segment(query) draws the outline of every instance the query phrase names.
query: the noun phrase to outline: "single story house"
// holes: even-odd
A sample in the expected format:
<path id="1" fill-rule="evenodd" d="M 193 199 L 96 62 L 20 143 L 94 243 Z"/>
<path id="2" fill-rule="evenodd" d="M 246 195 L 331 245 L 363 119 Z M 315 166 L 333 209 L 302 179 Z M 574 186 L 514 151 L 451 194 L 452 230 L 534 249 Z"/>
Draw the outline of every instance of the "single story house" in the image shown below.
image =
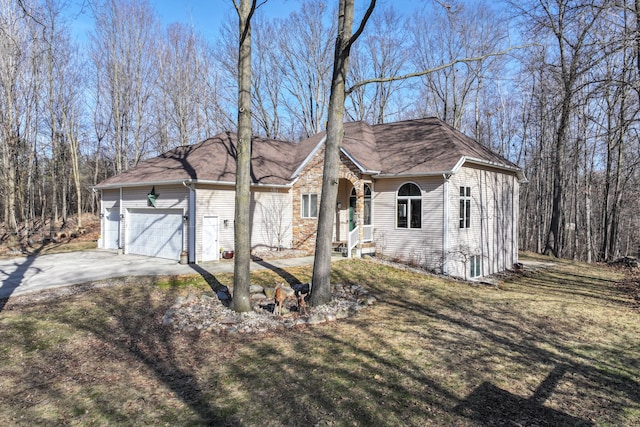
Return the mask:
<path id="1" fill-rule="evenodd" d="M 346 123 L 341 158 L 333 240 L 336 248 L 348 256 L 370 253 L 415 264 L 458 277 L 473 278 L 509 269 L 518 261 L 518 217 L 519 185 L 526 180 L 520 168 L 435 117 L 375 125 L 358 122 Z M 101 193 L 101 248 L 177 260 L 186 253 L 190 263 L 218 260 L 222 251 L 234 249 L 235 134 L 226 132 L 194 145 L 178 147 L 94 186 Z M 320 201 L 325 137 L 324 132 L 297 143 L 255 137 L 252 142 L 251 187 L 251 244 L 253 248 L 293 248 L 313 252 L 315 245 L 318 209 Z"/>

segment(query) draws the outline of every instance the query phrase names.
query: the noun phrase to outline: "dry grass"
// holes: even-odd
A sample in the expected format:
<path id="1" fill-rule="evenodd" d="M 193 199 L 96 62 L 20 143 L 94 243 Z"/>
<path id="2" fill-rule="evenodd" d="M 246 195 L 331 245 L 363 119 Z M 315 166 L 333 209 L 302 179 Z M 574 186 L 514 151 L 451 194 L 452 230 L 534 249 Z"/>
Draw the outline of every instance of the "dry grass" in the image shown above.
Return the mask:
<path id="1" fill-rule="evenodd" d="M 252 426 L 313 425 L 418 425 L 640 425 L 640 316 L 621 273 L 606 267 L 557 262 L 550 268 L 503 280 L 497 288 L 467 284 L 389 267 L 371 261 L 355 260 L 335 263 L 332 281 L 362 284 L 378 297 L 379 303 L 353 317 L 336 323 L 264 336 L 225 336 L 176 333 L 159 325 L 163 314 L 178 294 L 208 289 L 204 278 L 173 278 L 156 284 L 150 279 L 132 279 L 119 286 L 104 287 L 44 302 L 9 301 L 0 317 L 0 425 L 235 425 Z M 279 279 L 275 272 L 257 272 L 253 282 L 271 284 Z M 309 280 L 309 268 L 286 270 L 301 281 Z M 230 275 L 207 279 L 229 285 Z"/>

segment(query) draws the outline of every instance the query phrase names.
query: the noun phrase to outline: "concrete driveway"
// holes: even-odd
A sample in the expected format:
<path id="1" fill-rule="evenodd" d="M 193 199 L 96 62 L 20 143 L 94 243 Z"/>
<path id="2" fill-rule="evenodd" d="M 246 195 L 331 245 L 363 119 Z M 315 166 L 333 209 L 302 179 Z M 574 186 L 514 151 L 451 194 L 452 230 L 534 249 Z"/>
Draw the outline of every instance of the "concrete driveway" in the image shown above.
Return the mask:
<path id="1" fill-rule="evenodd" d="M 213 274 L 233 271 L 233 262 L 226 261 L 202 263 L 196 266 L 180 264 L 176 261 L 135 255 L 120 255 L 112 251 L 96 250 L 84 251 L 0 260 L 0 299 L 31 292 L 117 277 L 130 276 L 197 274 L 205 271 Z M 313 257 L 304 257 L 251 263 L 251 269 L 272 268 L 282 268 L 301 265 L 309 265 L 313 263 Z"/>

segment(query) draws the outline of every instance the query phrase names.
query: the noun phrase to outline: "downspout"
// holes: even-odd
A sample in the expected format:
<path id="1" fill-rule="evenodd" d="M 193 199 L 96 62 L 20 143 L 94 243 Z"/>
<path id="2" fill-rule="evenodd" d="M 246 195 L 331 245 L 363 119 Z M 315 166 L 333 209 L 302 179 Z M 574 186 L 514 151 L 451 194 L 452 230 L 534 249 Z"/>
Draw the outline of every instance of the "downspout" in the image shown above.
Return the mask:
<path id="1" fill-rule="evenodd" d="M 443 187 L 443 239 L 442 246 L 443 244 L 442 255 L 442 274 L 447 275 L 448 273 L 448 263 L 449 241 L 449 235 L 448 237 L 449 229 L 449 189 L 450 179 L 452 174 L 445 173 L 443 176 L 444 180 Z"/>
<path id="2" fill-rule="evenodd" d="M 480 210 L 480 250 L 481 276 L 484 276 L 493 272 L 492 266 L 494 261 L 492 258 L 487 264 L 487 272 L 484 267 L 486 253 L 490 253 L 489 242 L 486 235 L 488 235 L 489 219 L 484 220 L 486 214 L 488 217 L 487 211 L 488 207 L 485 206 L 485 199 L 488 199 L 484 192 L 487 179 L 483 171 L 479 171 L 479 180 Z M 485 227 L 487 227 L 487 233 L 485 233 Z M 494 200 L 494 209 L 496 209 L 495 202 Z M 487 248 L 485 252 L 485 244 Z"/>
<path id="3" fill-rule="evenodd" d="M 513 178 L 511 207 L 512 209 L 512 261 L 513 263 L 511 267 L 519 262 L 519 255 L 518 251 L 519 247 L 519 219 L 517 215 L 520 209 L 516 209 L 516 197 L 519 197 L 519 192 L 516 192 L 516 185 L 520 186 L 517 179 Z"/>
<path id="4" fill-rule="evenodd" d="M 100 192 L 99 220 L 100 218 L 100 236 L 98 240 L 98 247 L 99 249 L 103 249 L 104 245 L 105 227 L 104 221 L 105 221 L 104 217 L 103 204 L 103 198 L 102 189 Z M 96 194 L 98 193 L 96 189 L 92 188 L 93 193 Z"/>
<path id="5" fill-rule="evenodd" d="M 119 209 L 118 232 L 118 253 L 124 254 L 123 235 L 126 231 L 124 229 L 123 224 L 124 220 L 123 201 L 123 189 L 124 188 L 120 187 L 119 192 L 120 192 L 119 197 Z"/>
<path id="6" fill-rule="evenodd" d="M 196 206 L 195 187 L 193 183 L 187 181 L 183 181 L 184 186 L 189 189 L 188 214 L 188 223 L 187 227 L 188 231 L 188 262 L 192 264 L 196 264 L 196 242 L 195 233 L 196 211 Z"/>

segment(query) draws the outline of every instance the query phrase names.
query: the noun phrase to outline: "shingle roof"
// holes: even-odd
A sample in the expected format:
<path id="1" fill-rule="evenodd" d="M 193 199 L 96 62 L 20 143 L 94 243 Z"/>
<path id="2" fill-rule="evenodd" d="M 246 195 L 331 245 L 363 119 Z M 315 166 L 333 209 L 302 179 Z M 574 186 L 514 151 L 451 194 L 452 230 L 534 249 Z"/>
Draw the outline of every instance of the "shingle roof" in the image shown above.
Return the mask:
<path id="1" fill-rule="evenodd" d="M 417 175 L 451 172 L 463 158 L 504 167 L 508 169 L 519 170 L 517 166 L 436 118 L 425 118 L 371 126 L 363 122 L 346 123 L 342 150 L 368 173 L 390 176 L 397 175 Z M 195 145 L 179 147 L 154 158 L 142 162 L 135 167 L 98 184 L 97 188 L 189 180 L 235 183 L 236 135 L 227 131 Z M 325 138 L 325 131 L 299 143 L 294 143 L 254 137 L 252 147 L 252 166 L 251 175 L 254 183 L 268 185 L 286 185 L 291 183 L 296 171 Z"/>
<path id="2" fill-rule="evenodd" d="M 372 126 L 375 137 L 376 152 L 380 160 L 380 172 L 385 175 L 426 174 L 452 171 L 463 157 L 467 159 L 473 159 L 510 168 L 517 168 L 517 166 L 440 120 L 433 117 Z"/>
<path id="3" fill-rule="evenodd" d="M 124 185 L 145 184 L 159 182 L 176 182 L 184 180 L 212 181 L 234 183 L 235 179 L 237 139 L 235 133 L 225 132 L 194 145 L 178 147 L 149 160 L 143 161 L 133 168 L 99 183 L 96 188 Z M 290 177 L 295 167 L 295 145 L 291 143 L 262 138 L 254 137 L 252 145 L 251 178 L 254 183 L 269 185 L 285 185 L 290 183 Z"/>

